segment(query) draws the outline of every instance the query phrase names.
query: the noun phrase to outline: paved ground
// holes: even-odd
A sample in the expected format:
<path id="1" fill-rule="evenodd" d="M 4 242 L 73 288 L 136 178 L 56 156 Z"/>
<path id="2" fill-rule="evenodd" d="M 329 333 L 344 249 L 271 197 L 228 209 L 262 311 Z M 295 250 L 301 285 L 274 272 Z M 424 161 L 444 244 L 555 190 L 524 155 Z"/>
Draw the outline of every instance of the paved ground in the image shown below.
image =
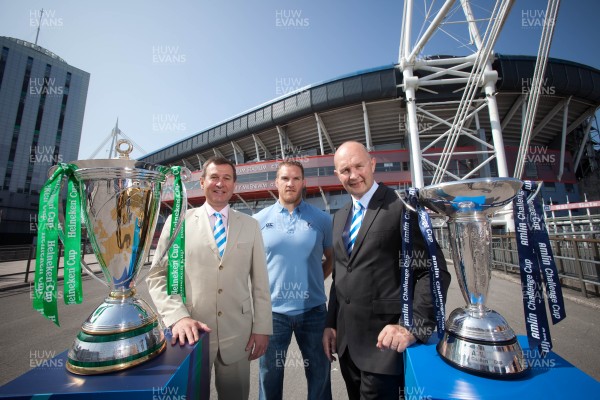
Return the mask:
<path id="1" fill-rule="evenodd" d="M 40 355 L 53 356 L 69 347 L 81 324 L 107 294 L 106 288 L 87 276 L 84 280 L 84 302 L 80 305 L 59 307 L 61 327 L 57 327 L 32 310 L 29 285 L 23 284 L 23 275 L 5 276 L 9 273 L 24 272 L 26 263 L 0 263 L 0 321 L 0 337 L 4 338 L 0 366 L 0 386 L 28 371 Z M 585 299 L 577 292 L 566 290 L 566 302 L 567 320 L 551 328 L 555 352 L 594 378 L 600 381 L 600 299 Z M 507 277 L 503 274 L 494 272 L 488 305 L 502 314 L 519 335 L 525 333 L 520 286 L 516 277 Z M 287 356 L 293 361 L 287 364 L 284 388 L 284 399 L 306 399 L 306 384 L 299 349 L 293 340 Z M 347 398 L 344 385 L 336 362 L 332 366 L 332 379 L 333 397 L 338 400 Z M 448 312 L 464 304 L 457 282 L 453 279 L 446 308 Z M 258 363 L 253 362 L 251 372 L 251 399 L 257 398 Z M 140 283 L 138 293 L 142 298 L 149 299 L 145 283 Z M 327 288 L 332 283 L 328 279 Z M 213 389 L 213 398 L 217 398 Z"/>

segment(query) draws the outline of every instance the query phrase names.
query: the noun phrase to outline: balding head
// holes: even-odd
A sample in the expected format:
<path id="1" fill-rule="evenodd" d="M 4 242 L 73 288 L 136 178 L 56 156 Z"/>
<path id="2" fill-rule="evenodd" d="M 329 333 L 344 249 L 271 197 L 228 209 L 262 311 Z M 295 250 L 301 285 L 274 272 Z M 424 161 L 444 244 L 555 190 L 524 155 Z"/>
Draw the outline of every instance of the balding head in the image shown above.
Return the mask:
<path id="1" fill-rule="evenodd" d="M 374 175 L 376 160 L 371 157 L 364 145 L 355 141 L 350 141 L 342 144 L 337 150 L 334 156 L 334 172 L 344 187 L 354 198 L 359 199 L 370 189 L 374 182 Z"/>

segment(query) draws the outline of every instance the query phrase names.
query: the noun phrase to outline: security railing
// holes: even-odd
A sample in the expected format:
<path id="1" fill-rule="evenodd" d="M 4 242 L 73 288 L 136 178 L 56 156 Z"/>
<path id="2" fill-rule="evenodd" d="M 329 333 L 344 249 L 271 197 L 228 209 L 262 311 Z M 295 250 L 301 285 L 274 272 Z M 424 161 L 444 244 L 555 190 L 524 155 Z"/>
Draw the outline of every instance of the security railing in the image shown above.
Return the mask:
<path id="1" fill-rule="evenodd" d="M 22 283 L 28 283 L 33 280 L 33 276 L 35 272 L 36 262 L 36 245 L 11 246 L 4 246 L 0 247 L 0 280 L 2 279 L 21 275 L 23 277 Z M 82 243 L 81 253 L 82 257 L 89 256 L 86 261 L 90 266 L 99 264 L 93 255 L 93 251 L 89 242 Z M 62 245 L 59 241 L 58 256 L 59 270 L 64 269 L 60 259 L 64 258 L 64 250 Z M 144 266 L 150 265 L 152 257 L 154 254 L 156 245 L 154 242 L 148 253 Z"/>
<path id="2" fill-rule="evenodd" d="M 585 297 L 589 297 L 591 290 L 595 296 L 599 296 L 600 276 L 600 240 L 589 238 L 577 238 L 572 235 L 550 235 L 550 241 L 559 275 L 562 285 L 568 287 L 580 290 Z M 516 241 L 514 234 L 492 235 L 492 268 L 502 270 L 507 273 L 519 273 L 519 260 Z"/>

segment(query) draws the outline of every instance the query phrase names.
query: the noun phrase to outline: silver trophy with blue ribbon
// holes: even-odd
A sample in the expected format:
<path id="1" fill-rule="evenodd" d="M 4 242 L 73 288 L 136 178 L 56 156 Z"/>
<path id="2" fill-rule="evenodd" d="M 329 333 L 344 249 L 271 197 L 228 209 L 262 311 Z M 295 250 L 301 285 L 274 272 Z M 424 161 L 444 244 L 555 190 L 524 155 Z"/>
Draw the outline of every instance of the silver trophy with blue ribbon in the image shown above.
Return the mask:
<path id="1" fill-rule="evenodd" d="M 523 185 L 522 180 L 511 178 L 484 178 L 442 183 L 419 189 L 419 202 L 435 212 L 448 218 L 451 251 L 460 288 L 467 305 L 452 312 L 445 325 L 445 332 L 437 347 L 437 351 L 446 362 L 462 370 L 473 373 L 498 377 L 519 376 L 528 370 L 528 366 L 523 351 L 512 328 L 500 314 L 486 306 L 491 276 L 491 217 L 502 208 L 511 202 Z"/>

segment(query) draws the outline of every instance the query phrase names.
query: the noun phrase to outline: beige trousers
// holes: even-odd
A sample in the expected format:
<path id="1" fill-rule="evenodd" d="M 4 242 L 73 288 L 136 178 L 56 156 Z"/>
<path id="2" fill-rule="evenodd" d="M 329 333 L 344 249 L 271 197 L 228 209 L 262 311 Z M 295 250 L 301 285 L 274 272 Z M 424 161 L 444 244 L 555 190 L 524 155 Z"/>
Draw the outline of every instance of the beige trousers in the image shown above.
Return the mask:
<path id="1" fill-rule="evenodd" d="M 218 343 L 211 341 L 210 346 L 209 358 L 210 366 L 215 368 L 215 386 L 220 400 L 248 400 L 250 387 L 250 362 L 246 356 L 237 362 L 228 365 L 224 364 L 218 352 Z"/>

